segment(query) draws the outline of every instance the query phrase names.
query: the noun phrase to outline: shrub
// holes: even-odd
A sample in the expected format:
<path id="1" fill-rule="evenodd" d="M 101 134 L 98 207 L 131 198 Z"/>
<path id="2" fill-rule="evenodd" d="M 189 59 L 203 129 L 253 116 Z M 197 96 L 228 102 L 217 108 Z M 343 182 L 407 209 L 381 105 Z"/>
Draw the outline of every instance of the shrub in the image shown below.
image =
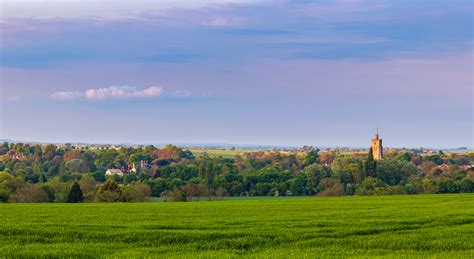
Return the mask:
<path id="1" fill-rule="evenodd" d="M 29 184 L 17 190 L 13 198 L 11 199 L 15 202 L 48 202 L 49 198 L 46 192 L 44 191 L 43 186 L 39 185 L 37 185 Z"/>
<path id="2" fill-rule="evenodd" d="M 96 193 L 97 193 L 97 183 L 93 177 L 89 175 L 83 175 L 83 176 L 79 182 L 78 182 L 82 191 L 85 203 L 86 202 L 90 202 L 94 201 Z"/>
<path id="3" fill-rule="evenodd" d="M 363 187 L 358 187 L 355 192 L 354 195 L 362 196 L 365 195 L 369 195 L 369 192 Z"/>
<path id="4" fill-rule="evenodd" d="M 451 179 L 449 179 L 439 182 L 439 192 L 442 193 L 456 193 L 460 192 L 460 187 L 458 184 L 458 183 Z"/>
<path id="5" fill-rule="evenodd" d="M 46 184 L 46 186 L 50 187 L 54 192 L 54 202 L 66 202 L 70 189 L 70 185 L 71 184 L 62 182 L 59 177 L 55 177 Z"/>
<path id="6" fill-rule="evenodd" d="M 344 195 L 344 188 L 342 184 L 336 179 L 330 178 L 325 178 L 323 179 L 322 179 L 318 186 L 318 190 L 321 191 L 317 194 L 320 196 L 339 196 Z"/>
<path id="7" fill-rule="evenodd" d="M 150 198 L 151 192 L 150 188 L 147 184 L 140 182 L 135 182 L 131 184 L 124 187 L 122 195 L 122 200 L 128 202 L 141 202 L 146 201 Z"/>
<path id="8" fill-rule="evenodd" d="M 400 186 L 389 186 L 385 187 L 378 187 L 373 190 L 373 194 L 376 195 L 391 195 L 404 194 L 404 191 L 402 187 Z"/>
<path id="9" fill-rule="evenodd" d="M 0 172 L 0 188 L 1 188 L 5 190 L 9 193 L 13 193 L 18 189 L 24 185 L 24 184 L 21 180 L 6 172 Z"/>
<path id="10" fill-rule="evenodd" d="M 215 192 L 215 196 L 217 200 L 222 200 L 226 195 L 227 197 L 227 193 L 225 189 L 221 187 L 219 187 Z"/>
<path id="11" fill-rule="evenodd" d="M 183 202 L 187 201 L 186 193 L 180 189 L 176 188 L 172 189 L 174 190 L 166 191 L 161 193 L 161 197 L 163 198 L 165 202 Z"/>
<path id="12" fill-rule="evenodd" d="M 1 202 L 5 203 L 9 201 L 10 195 L 11 195 L 10 192 L 5 189 L 1 188 L 0 189 L 0 202 Z"/>
<path id="13" fill-rule="evenodd" d="M 203 184 L 195 183 L 188 183 L 182 187 L 182 189 L 185 193 L 188 201 L 192 201 L 193 199 L 193 197 L 201 198 L 202 197 L 208 197 L 209 195 L 207 185 Z"/>
<path id="14" fill-rule="evenodd" d="M 48 197 L 48 202 L 54 202 L 55 200 L 55 193 L 54 189 L 47 185 L 43 185 L 43 189 L 46 193 Z"/>
<path id="15" fill-rule="evenodd" d="M 474 180 L 473 180 L 469 178 L 465 178 L 460 182 L 460 186 L 461 192 L 467 193 L 472 192 L 474 192 Z"/>
<path id="16" fill-rule="evenodd" d="M 422 185 L 423 193 L 429 194 L 430 193 L 437 193 L 439 192 L 439 188 L 436 182 L 433 181 L 429 179 L 425 178 L 424 180 L 423 178 Z"/>
<path id="17" fill-rule="evenodd" d="M 122 196 L 122 191 L 120 187 L 115 181 L 111 180 L 107 180 L 104 184 L 101 185 L 98 192 L 96 196 L 96 201 L 101 202 L 117 202 L 121 200 Z"/>

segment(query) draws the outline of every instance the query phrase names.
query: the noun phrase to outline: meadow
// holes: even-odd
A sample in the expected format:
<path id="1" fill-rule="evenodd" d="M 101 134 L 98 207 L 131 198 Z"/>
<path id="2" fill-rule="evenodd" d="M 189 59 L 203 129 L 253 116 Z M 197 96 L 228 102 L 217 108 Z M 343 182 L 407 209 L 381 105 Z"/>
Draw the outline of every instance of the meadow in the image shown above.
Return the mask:
<path id="1" fill-rule="evenodd" d="M 221 156 L 225 158 L 235 158 L 236 155 L 243 155 L 248 152 L 255 151 L 253 150 L 244 150 L 238 149 L 234 150 L 226 149 L 190 149 L 191 152 L 196 156 L 201 156 L 205 154 L 205 153 L 211 157 L 216 157 Z"/>
<path id="2" fill-rule="evenodd" d="M 424 195 L 344 197 L 313 197 L 286 199 L 229 200 L 208 202 L 173 203 L 157 202 L 142 203 L 24 204 L 0 204 L 0 257 L 62 257 L 67 256 L 90 257 L 172 257 L 332 257 L 336 256 L 363 257 L 413 257 L 474 258 L 474 194 L 433 195 Z"/>

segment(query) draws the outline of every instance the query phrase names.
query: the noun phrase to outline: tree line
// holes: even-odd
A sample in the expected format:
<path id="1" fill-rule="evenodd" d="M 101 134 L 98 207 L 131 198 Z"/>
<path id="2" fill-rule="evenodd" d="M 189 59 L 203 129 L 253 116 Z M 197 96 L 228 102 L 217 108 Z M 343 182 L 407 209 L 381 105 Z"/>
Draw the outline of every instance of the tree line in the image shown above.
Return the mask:
<path id="1" fill-rule="evenodd" d="M 159 148 L 153 146 L 112 148 L 108 147 L 89 147 L 77 148 L 70 145 L 59 146 L 53 145 L 33 145 L 18 143 L 4 143 L 0 148 L 0 202 L 138 202 L 148 200 L 152 197 L 161 197 L 166 201 L 185 201 L 230 196 L 298 196 L 309 195 L 330 196 L 353 195 L 373 195 L 474 192 L 474 168 L 470 167 L 474 162 L 474 153 L 420 155 L 407 150 L 388 152 L 383 160 L 374 161 L 371 152 L 343 153 L 333 150 L 320 150 L 310 147 L 306 147 L 293 151 L 259 151 L 249 152 L 230 158 L 219 156 L 210 156 L 206 154 L 195 156 L 191 151 L 171 145 Z M 106 175 L 107 169 L 121 169 L 125 174 Z"/>

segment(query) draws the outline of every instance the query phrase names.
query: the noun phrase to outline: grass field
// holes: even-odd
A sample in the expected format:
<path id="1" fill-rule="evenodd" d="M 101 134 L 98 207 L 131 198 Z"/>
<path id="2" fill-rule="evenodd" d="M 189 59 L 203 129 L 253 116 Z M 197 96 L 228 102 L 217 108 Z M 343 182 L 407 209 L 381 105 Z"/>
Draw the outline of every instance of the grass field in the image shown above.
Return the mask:
<path id="1" fill-rule="evenodd" d="M 232 150 L 228 149 L 224 150 L 216 149 L 190 149 L 191 152 L 196 156 L 201 156 L 205 153 L 207 153 L 210 157 L 214 157 L 221 156 L 225 158 L 233 158 L 237 155 L 243 155 L 247 152 L 251 152 L 253 150 Z"/>
<path id="2" fill-rule="evenodd" d="M 209 202 L 175 203 L 156 202 L 152 203 L 88 204 L 0 204 L 0 258 L 27 256 L 33 257 L 50 256 L 116 257 L 135 256 L 220 257 L 260 256 L 265 257 L 327 257 L 342 256 L 365 257 L 372 256 L 395 257 L 415 257 L 474 258 L 474 194 L 455 194 L 450 195 L 428 195 L 369 197 L 306 198 L 253 200 L 233 200 Z"/>

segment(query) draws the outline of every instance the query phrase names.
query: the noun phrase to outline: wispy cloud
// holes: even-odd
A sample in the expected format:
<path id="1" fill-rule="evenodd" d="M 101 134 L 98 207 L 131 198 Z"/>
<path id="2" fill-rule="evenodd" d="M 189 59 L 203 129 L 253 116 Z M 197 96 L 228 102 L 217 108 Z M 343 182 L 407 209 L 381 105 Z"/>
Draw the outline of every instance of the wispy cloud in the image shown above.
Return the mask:
<path id="1" fill-rule="evenodd" d="M 85 101 L 99 103 L 114 100 L 120 100 L 124 101 L 129 100 L 154 100 L 158 98 L 161 100 L 205 100 L 212 99 L 213 95 L 211 93 L 199 94 L 195 95 L 192 91 L 183 90 L 165 91 L 162 87 L 154 86 L 141 89 L 140 88 L 125 85 L 121 86 L 111 86 L 103 88 L 90 89 L 83 91 L 59 91 L 52 93 L 49 97 L 54 100 L 61 101 Z"/>
<path id="2" fill-rule="evenodd" d="M 154 86 L 143 89 L 139 89 L 135 87 L 129 86 L 110 86 L 110 87 L 94 89 L 89 89 L 83 92 L 75 91 L 59 91 L 54 93 L 50 95 L 51 98 L 56 100 L 67 101 L 82 99 L 94 101 L 98 101 L 112 99 L 134 99 L 151 98 L 159 96 L 163 93 L 163 88 Z"/>
<path id="3" fill-rule="evenodd" d="M 204 24 L 213 27 L 232 27 L 239 26 L 243 24 L 243 19 L 235 17 L 227 17 L 219 16 L 212 19 L 206 23 Z"/>
<path id="4" fill-rule="evenodd" d="M 150 0 L 137 0 L 133 1 L 123 0 L 112 1 L 102 0 L 80 0 L 58 1 L 49 1 L 27 0 L 23 1 L 9 0 L 2 0 L 2 16 L 0 20 L 15 18 L 42 18 L 83 19 L 106 20 L 141 19 L 144 14 L 155 14 L 166 15 L 170 10 L 179 9 L 202 9 L 210 6 L 232 4 L 247 5 L 262 2 L 261 0 L 189 0 L 185 1 L 165 0 L 156 1 Z"/>
<path id="5" fill-rule="evenodd" d="M 67 91 L 59 91 L 50 95 L 51 98 L 57 100 L 68 101 L 78 99 L 84 96 L 83 95 L 83 94 L 79 92 Z"/>

